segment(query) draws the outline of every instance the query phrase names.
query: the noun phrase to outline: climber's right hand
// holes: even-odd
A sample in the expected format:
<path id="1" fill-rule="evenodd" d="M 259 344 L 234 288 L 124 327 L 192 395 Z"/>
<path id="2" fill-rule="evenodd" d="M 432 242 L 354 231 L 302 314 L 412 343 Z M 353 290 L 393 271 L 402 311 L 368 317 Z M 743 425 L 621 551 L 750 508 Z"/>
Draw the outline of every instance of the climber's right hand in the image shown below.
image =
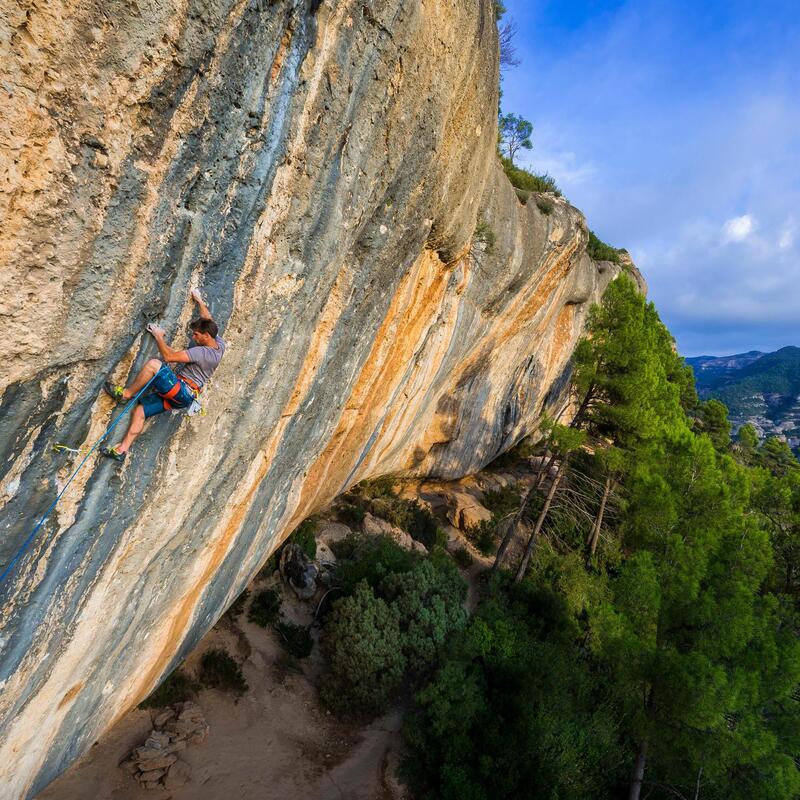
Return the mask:
<path id="1" fill-rule="evenodd" d="M 149 323 L 146 328 L 149 333 L 155 337 L 159 335 L 163 337 L 165 334 L 165 330 L 155 323 Z"/>

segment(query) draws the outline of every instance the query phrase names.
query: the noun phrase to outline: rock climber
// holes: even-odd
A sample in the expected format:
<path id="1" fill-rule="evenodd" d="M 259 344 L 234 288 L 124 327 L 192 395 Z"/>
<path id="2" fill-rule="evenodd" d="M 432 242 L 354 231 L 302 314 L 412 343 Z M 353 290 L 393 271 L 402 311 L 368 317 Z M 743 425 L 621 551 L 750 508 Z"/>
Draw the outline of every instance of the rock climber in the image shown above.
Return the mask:
<path id="1" fill-rule="evenodd" d="M 175 350 L 166 343 L 164 330 L 156 324 L 147 325 L 147 330 L 155 339 L 160 355 L 165 362 L 182 365 L 175 370 L 157 358 L 149 359 L 128 387 L 118 386 L 106 381 L 103 388 L 118 404 L 125 404 L 153 378 L 150 388 L 154 391 L 142 395 L 134 409 L 126 434 L 117 446 L 100 448 L 101 454 L 123 463 L 133 442 L 142 431 L 146 419 L 171 409 L 186 409 L 191 407 L 219 364 L 225 351 L 226 344 L 218 334 L 218 327 L 198 290 L 192 289 L 191 298 L 198 305 L 199 317 L 190 323 L 189 328 L 193 344 L 184 350 Z"/>

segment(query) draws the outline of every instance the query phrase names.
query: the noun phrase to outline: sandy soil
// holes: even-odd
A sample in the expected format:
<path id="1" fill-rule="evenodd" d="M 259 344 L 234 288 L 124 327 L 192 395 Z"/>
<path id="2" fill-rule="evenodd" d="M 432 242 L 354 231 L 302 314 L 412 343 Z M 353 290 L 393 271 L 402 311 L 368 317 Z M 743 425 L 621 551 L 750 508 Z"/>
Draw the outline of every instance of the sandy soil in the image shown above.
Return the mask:
<path id="1" fill-rule="evenodd" d="M 249 623 L 242 614 L 234 624 L 224 617 L 186 661 L 184 668 L 192 673 L 205 650 L 221 646 L 241 658 L 249 690 L 237 703 L 231 696 L 214 690 L 203 690 L 197 699 L 210 727 L 206 740 L 185 750 L 181 756 L 192 768 L 192 781 L 178 790 L 145 790 L 117 765 L 127 757 L 133 747 L 140 745 L 152 729 L 151 711 L 135 710 L 129 713 L 80 760 L 37 796 L 39 800 L 211 800 L 279 799 L 293 800 L 392 800 L 383 778 L 388 760 L 397 760 L 401 714 L 396 710 L 364 727 L 343 724 L 320 707 L 311 680 L 320 667 L 319 645 L 315 645 L 314 653 L 297 667 L 289 666 L 274 633 Z M 283 604 L 287 616 L 298 622 L 311 612 L 300 603 L 291 600 Z"/>

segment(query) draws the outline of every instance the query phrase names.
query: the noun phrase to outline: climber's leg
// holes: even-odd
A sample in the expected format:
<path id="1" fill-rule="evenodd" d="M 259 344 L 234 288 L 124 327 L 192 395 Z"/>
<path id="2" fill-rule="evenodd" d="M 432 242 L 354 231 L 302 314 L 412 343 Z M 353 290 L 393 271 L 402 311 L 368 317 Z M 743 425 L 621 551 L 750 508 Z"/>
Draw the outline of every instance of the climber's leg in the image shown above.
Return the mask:
<path id="1" fill-rule="evenodd" d="M 158 359 L 152 358 L 147 361 L 140 370 L 132 382 L 123 392 L 123 399 L 128 400 L 136 394 L 161 369 L 163 363 Z"/>
<path id="2" fill-rule="evenodd" d="M 114 449 L 119 453 L 126 453 L 135 440 L 142 431 L 145 423 L 145 408 L 138 403 L 133 410 L 126 434 L 121 442 Z"/>
<path id="3" fill-rule="evenodd" d="M 162 367 L 162 363 L 157 359 L 153 358 L 148 360 L 138 373 L 131 384 L 127 387 L 113 384 L 109 381 L 106 381 L 103 386 L 104 391 L 118 403 L 123 404 L 129 400 L 157 374 Z"/>

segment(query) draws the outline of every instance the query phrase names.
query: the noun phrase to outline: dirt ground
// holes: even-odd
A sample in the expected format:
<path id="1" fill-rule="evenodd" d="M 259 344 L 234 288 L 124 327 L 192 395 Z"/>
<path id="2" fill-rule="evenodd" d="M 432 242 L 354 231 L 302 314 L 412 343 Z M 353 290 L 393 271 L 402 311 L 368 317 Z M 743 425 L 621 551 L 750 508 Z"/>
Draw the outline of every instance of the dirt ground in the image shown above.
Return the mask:
<path id="1" fill-rule="evenodd" d="M 250 689 L 237 703 L 231 695 L 205 688 L 197 699 L 209 725 L 209 734 L 201 745 L 190 745 L 180 756 L 192 769 L 191 781 L 178 790 L 146 790 L 118 766 L 135 747 L 142 744 L 152 728 L 153 711 L 133 710 L 111 729 L 80 760 L 37 796 L 37 800 L 224 800 L 276 799 L 287 800 L 392 800 L 385 779 L 388 764 L 398 761 L 401 715 L 398 710 L 361 727 L 337 721 L 319 705 L 312 679 L 319 670 L 321 658 L 318 643 L 309 659 L 289 665 L 274 632 L 249 623 L 243 613 L 234 624 L 225 616 L 184 663 L 184 669 L 192 673 L 204 651 L 221 646 L 244 660 L 243 671 Z M 300 623 L 308 612 L 299 601 L 284 601 L 286 616 Z"/>

